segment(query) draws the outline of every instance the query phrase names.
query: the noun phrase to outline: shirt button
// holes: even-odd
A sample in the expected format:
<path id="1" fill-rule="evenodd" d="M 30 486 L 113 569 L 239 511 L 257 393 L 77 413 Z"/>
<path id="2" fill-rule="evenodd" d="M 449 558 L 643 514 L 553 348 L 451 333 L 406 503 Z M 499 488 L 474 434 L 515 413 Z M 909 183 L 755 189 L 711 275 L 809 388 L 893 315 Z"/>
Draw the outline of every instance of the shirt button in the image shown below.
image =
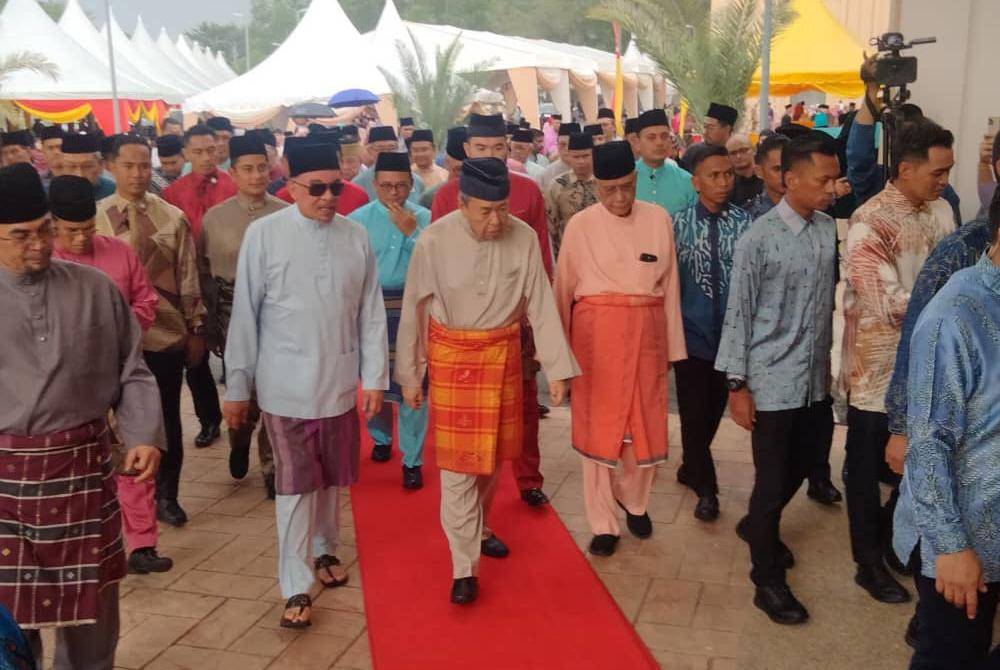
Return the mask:
<path id="1" fill-rule="evenodd" d="M 47 341 L 47 337 L 45 336 L 39 336 L 38 339 L 41 342 L 45 342 Z"/>

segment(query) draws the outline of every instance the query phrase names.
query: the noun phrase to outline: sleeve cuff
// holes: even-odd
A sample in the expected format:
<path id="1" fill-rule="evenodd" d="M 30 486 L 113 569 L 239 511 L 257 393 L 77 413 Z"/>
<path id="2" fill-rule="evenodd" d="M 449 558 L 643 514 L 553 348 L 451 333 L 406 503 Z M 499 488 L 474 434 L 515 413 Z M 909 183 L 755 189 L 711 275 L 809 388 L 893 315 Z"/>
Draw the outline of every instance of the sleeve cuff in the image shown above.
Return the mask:
<path id="1" fill-rule="evenodd" d="M 247 375 L 244 371 L 227 370 L 226 379 L 226 387 L 225 400 L 235 402 L 241 402 L 250 400 L 251 394 L 251 386 Z"/>
<path id="2" fill-rule="evenodd" d="M 949 524 L 945 526 L 935 528 L 933 535 L 928 537 L 929 542 L 933 548 L 936 555 L 957 553 L 964 550 L 971 548 L 971 544 L 966 533 L 964 528 L 959 524 Z"/>

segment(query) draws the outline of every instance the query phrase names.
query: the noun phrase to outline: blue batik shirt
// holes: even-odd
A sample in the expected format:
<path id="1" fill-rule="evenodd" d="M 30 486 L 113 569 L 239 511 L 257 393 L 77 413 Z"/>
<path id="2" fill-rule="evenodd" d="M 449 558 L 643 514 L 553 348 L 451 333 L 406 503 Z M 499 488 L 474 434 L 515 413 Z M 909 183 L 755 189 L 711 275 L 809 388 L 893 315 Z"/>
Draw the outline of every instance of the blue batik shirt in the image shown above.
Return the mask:
<path id="1" fill-rule="evenodd" d="M 894 523 L 893 547 L 898 557 L 905 562 L 919 542 L 923 575 L 934 579 L 936 557 L 972 548 L 982 564 L 984 580 L 988 583 L 1000 581 L 1000 411 L 1000 270 L 985 253 L 975 266 L 958 271 L 927 305 L 917 322 L 911 342 L 909 400 L 907 418 L 908 448 Z"/>
<path id="2" fill-rule="evenodd" d="M 897 350 L 893 374 L 885 399 L 889 431 L 904 436 L 906 427 L 910 343 L 917 320 L 929 302 L 957 271 L 974 265 L 990 245 L 989 223 L 984 219 L 976 219 L 964 225 L 940 241 L 926 260 L 915 281 L 902 326 L 900 340 Z"/>
<path id="3" fill-rule="evenodd" d="M 749 214 L 735 205 L 728 205 L 718 213 L 711 213 L 700 201 L 677 213 L 673 220 L 675 244 L 677 251 L 681 296 L 681 305 L 688 356 L 714 362 L 719 344 L 729 291 L 730 277 L 737 240 L 749 226 L 752 220 Z"/>
<path id="4" fill-rule="evenodd" d="M 765 190 L 750 200 L 744 208 L 750 216 L 752 221 L 759 218 L 771 210 L 777 204 L 771 200 L 766 190 Z"/>

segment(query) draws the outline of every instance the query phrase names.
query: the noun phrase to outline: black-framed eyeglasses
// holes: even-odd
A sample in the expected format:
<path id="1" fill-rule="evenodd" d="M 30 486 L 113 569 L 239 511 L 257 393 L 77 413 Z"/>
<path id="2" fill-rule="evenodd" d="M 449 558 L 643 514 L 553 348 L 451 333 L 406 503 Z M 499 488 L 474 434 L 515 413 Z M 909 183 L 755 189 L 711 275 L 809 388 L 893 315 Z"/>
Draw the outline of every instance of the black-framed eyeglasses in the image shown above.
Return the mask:
<path id="1" fill-rule="evenodd" d="M 332 195 L 336 197 L 342 193 L 344 187 L 344 183 L 341 179 L 330 183 L 320 182 L 314 182 L 307 184 L 291 179 L 288 180 L 307 189 L 309 195 L 313 197 L 321 197 L 329 190 Z"/>

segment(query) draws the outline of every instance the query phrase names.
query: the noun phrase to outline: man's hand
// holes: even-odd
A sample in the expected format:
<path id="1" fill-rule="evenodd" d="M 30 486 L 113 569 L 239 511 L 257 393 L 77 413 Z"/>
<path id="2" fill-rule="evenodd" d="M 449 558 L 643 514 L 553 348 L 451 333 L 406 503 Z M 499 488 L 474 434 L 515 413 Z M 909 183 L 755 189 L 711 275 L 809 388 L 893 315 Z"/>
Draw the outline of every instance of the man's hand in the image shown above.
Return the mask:
<path id="1" fill-rule="evenodd" d="M 366 419 L 370 420 L 381 411 L 383 400 L 384 391 L 380 390 L 363 390 L 363 394 L 362 409 Z"/>
<path id="2" fill-rule="evenodd" d="M 224 419 L 230 430 L 238 430 L 247 420 L 250 405 L 249 401 L 231 401 L 225 400 L 222 409 Z"/>
<path id="3" fill-rule="evenodd" d="M 402 386 L 401 388 L 404 402 L 406 405 L 415 410 L 420 409 L 423 403 L 423 392 L 421 386 Z"/>
<path id="4" fill-rule="evenodd" d="M 738 391 L 730 391 L 729 396 L 729 410 L 732 418 L 736 424 L 748 431 L 752 431 L 755 423 L 755 405 L 749 389 L 744 388 Z"/>
<path id="5" fill-rule="evenodd" d="M 549 380 L 549 389 L 550 401 L 552 406 L 558 406 L 562 404 L 566 396 L 567 384 L 566 380 Z"/>
<path id="6" fill-rule="evenodd" d="M 904 467 L 904 462 L 908 444 L 906 436 L 893 434 L 890 437 L 885 450 L 885 460 L 891 470 L 897 474 L 902 475 Z"/>
<path id="7" fill-rule="evenodd" d="M 161 456 L 160 450 L 152 446 L 140 445 L 127 450 L 122 466 L 123 472 L 137 472 L 135 479 L 136 484 L 149 480 L 154 477 L 159 467 Z"/>
<path id="8" fill-rule="evenodd" d="M 417 224 L 417 220 L 415 215 L 404 207 L 394 203 L 387 206 L 391 219 L 398 229 L 402 232 L 404 236 L 409 237 L 416 230 Z"/>
<path id="9" fill-rule="evenodd" d="M 835 182 L 835 196 L 839 199 L 851 193 L 852 189 L 847 177 L 842 177 Z"/>
<path id="10" fill-rule="evenodd" d="M 959 552 L 937 556 L 935 565 L 936 577 L 936 590 L 950 603 L 960 609 L 964 608 L 968 619 L 975 619 L 977 611 L 978 593 L 986 593 L 987 589 L 983 579 L 981 563 L 973 549 L 966 549 Z"/>
<path id="11" fill-rule="evenodd" d="M 187 337 L 185 345 L 186 352 L 185 357 L 185 363 L 188 368 L 192 368 L 198 365 L 203 359 L 206 349 L 205 337 L 192 334 Z"/>

